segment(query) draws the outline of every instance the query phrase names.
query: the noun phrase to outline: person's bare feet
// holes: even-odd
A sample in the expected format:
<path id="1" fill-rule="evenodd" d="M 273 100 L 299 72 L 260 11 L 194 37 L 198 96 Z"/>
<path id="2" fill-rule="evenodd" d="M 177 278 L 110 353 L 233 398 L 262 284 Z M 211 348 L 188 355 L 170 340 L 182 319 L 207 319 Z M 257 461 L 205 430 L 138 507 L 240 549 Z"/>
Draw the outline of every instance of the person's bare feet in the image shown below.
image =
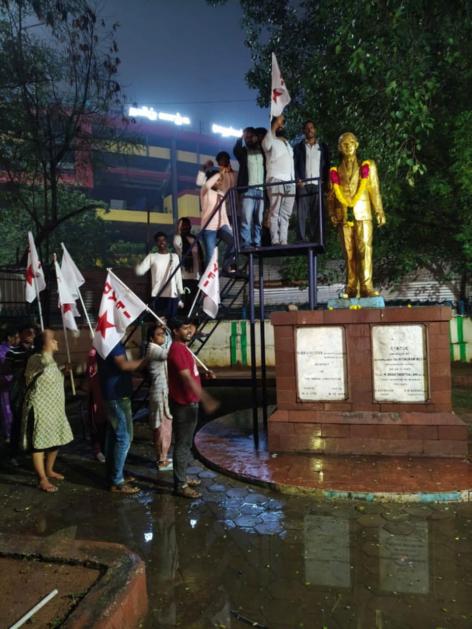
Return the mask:
<path id="1" fill-rule="evenodd" d="M 48 493 L 54 493 L 58 491 L 58 489 L 56 486 L 49 482 L 47 478 L 40 481 L 38 486 L 40 490 L 45 492 Z"/>
<path id="2" fill-rule="evenodd" d="M 50 478 L 58 480 L 64 480 L 65 476 L 61 474 L 54 471 L 51 471 L 47 472 L 48 479 L 49 478 Z"/>

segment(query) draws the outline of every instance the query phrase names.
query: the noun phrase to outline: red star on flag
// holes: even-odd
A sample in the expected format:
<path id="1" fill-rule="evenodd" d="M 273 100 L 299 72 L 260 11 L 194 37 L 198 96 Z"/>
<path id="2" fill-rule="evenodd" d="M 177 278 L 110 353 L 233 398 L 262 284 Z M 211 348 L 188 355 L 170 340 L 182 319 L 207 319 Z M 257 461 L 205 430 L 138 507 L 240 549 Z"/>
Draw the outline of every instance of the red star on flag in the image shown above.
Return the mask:
<path id="1" fill-rule="evenodd" d="M 32 286 L 34 277 L 33 268 L 32 270 L 32 265 L 29 265 L 26 270 L 25 278 L 27 283 L 31 286 Z"/>
<path id="2" fill-rule="evenodd" d="M 96 331 L 101 333 L 103 338 L 107 337 L 106 336 L 106 331 L 108 328 L 112 328 L 116 327 L 116 326 L 107 321 L 107 311 L 106 311 L 100 316 L 99 316 L 97 324 Z"/>
<path id="3" fill-rule="evenodd" d="M 275 88 L 274 90 L 273 88 L 273 96 L 272 98 L 275 103 L 277 102 L 278 97 L 282 95 L 283 93 L 284 92 Z"/>

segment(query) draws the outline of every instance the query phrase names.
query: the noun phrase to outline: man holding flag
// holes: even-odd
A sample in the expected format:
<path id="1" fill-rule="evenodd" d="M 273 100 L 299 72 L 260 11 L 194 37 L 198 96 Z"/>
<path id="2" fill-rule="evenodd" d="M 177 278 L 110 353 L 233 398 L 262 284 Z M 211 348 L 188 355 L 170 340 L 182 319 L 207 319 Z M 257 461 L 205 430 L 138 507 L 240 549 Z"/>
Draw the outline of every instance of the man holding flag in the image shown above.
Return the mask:
<path id="1" fill-rule="evenodd" d="M 268 185 L 268 194 L 270 203 L 269 214 L 269 226 L 272 245 L 286 245 L 288 237 L 288 227 L 294 204 L 295 196 L 295 183 L 285 183 L 294 180 L 295 176 L 294 169 L 293 150 L 284 133 L 284 118 L 282 114 L 285 106 L 289 104 L 291 99 L 281 73 L 274 53 L 272 53 L 272 81 L 271 104 L 271 126 L 261 143 L 266 157 L 266 182 L 273 185 Z"/>
<path id="2" fill-rule="evenodd" d="M 132 387 L 132 372 L 144 367 L 147 363 L 146 359 L 128 360 L 125 347 L 121 342 L 127 327 L 146 309 L 146 305 L 109 270 L 106 280 L 93 344 L 98 353 L 98 372 L 108 421 L 105 450 L 109 487 L 112 492 L 128 495 L 138 493 L 141 489 L 126 482 L 124 475 L 125 462 L 133 439 L 133 424 L 131 403 Z"/>

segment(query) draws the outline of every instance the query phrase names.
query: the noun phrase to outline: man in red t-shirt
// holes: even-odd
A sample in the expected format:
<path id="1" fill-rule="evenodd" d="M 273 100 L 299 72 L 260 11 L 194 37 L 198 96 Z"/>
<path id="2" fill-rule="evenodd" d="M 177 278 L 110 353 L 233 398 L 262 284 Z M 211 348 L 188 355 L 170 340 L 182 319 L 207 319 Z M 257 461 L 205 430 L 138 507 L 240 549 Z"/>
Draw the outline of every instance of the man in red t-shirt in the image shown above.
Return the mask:
<path id="1" fill-rule="evenodd" d="M 187 347 L 187 343 L 192 339 L 194 328 L 188 319 L 177 317 L 168 322 L 173 335 L 173 341 L 168 354 L 168 367 L 169 397 L 173 422 L 174 443 L 173 458 L 174 488 L 177 495 L 189 498 L 197 498 L 202 495 L 193 488 L 200 485 L 202 481 L 187 478 L 186 471 L 191 459 L 191 450 L 194 433 L 198 418 L 198 408 L 200 400 L 206 411 L 210 413 L 216 410 L 217 402 L 202 389 L 200 376 L 194 356 Z M 206 377 L 214 377 L 213 372 L 208 372 Z"/>

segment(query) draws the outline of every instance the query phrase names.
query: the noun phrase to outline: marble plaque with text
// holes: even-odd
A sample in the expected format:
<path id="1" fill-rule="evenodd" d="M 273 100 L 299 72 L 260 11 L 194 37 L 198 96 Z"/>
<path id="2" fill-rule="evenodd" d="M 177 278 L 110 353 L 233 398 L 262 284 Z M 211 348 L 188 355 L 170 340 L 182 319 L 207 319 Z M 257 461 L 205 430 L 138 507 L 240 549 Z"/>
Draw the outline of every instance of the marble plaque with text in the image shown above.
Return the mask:
<path id="1" fill-rule="evenodd" d="M 382 325 L 372 327 L 372 344 L 374 387 L 374 399 L 378 402 L 390 401 L 395 402 L 425 402 L 428 398 L 427 367 L 427 358 L 425 334 L 425 327 L 421 325 Z"/>
<path id="2" fill-rule="evenodd" d="M 346 358 L 344 332 L 343 327 L 333 326 L 308 326 L 297 329 L 296 338 L 297 384 L 298 398 L 302 401 L 321 401 L 342 400 L 346 399 Z"/>

